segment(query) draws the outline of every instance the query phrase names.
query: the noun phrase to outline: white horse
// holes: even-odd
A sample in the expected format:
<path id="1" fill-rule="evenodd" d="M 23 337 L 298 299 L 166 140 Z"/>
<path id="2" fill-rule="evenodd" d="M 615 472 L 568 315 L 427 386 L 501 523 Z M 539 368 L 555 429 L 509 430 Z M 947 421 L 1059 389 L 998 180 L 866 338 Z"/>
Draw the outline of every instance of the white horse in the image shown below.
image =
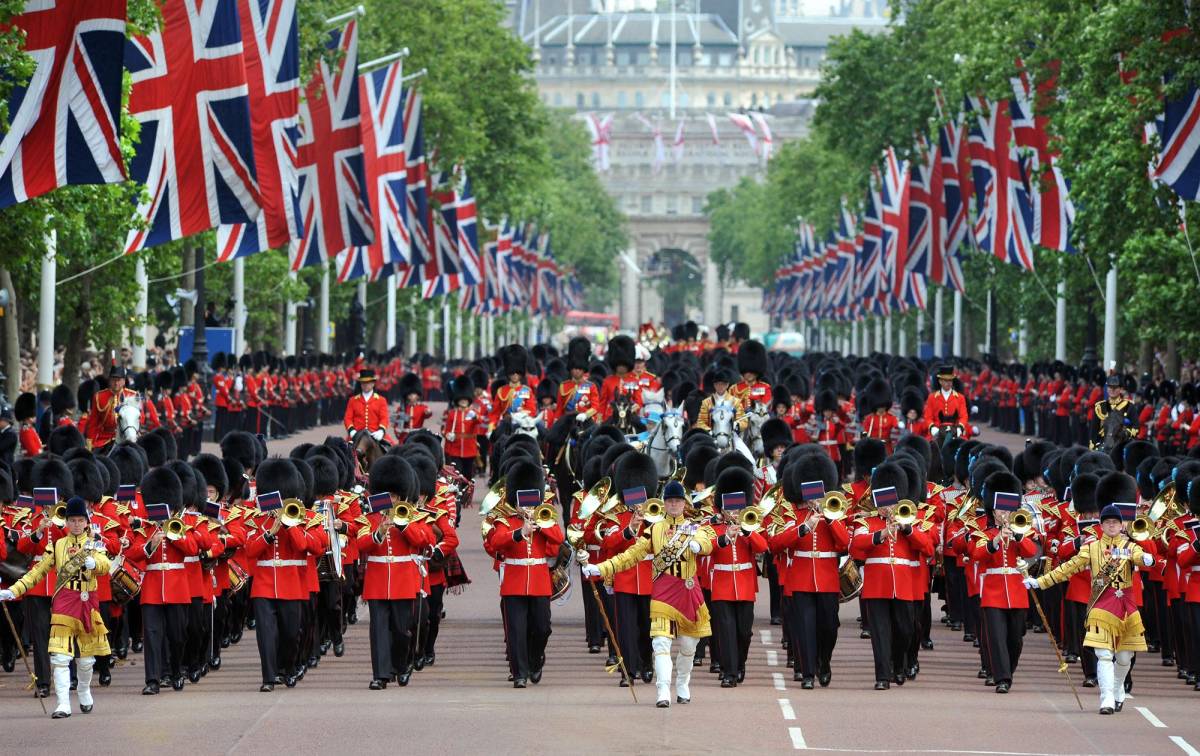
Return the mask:
<path id="1" fill-rule="evenodd" d="M 125 397 L 115 410 L 118 423 L 118 435 L 121 441 L 135 442 L 139 436 L 142 410 L 140 395 L 130 394 Z"/>
<path id="2" fill-rule="evenodd" d="M 711 427 L 710 434 L 713 438 L 719 452 L 724 453 L 730 451 L 733 446 L 734 430 L 734 412 L 732 408 L 726 405 L 715 405 L 710 410 L 710 423 Z"/>
<path id="3" fill-rule="evenodd" d="M 642 395 L 642 405 L 641 416 L 648 426 L 652 427 L 657 423 L 659 418 L 667 412 L 665 397 L 665 388 L 658 391 L 643 390 Z"/>
<path id="4" fill-rule="evenodd" d="M 680 410 L 671 408 L 663 413 L 657 425 L 650 431 L 646 440 L 644 450 L 654 461 L 660 477 L 667 477 L 673 474 L 680 461 L 680 445 L 684 432 L 685 423 Z"/>
<path id="5" fill-rule="evenodd" d="M 741 433 L 741 438 L 756 457 L 763 457 L 765 452 L 761 432 L 762 425 L 770 418 L 766 409 L 761 403 L 754 403 L 745 413 L 747 424 L 746 429 Z"/>
<path id="6" fill-rule="evenodd" d="M 536 439 L 538 438 L 538 433 L 537 418 L 529 413 L 523 412 L 511 413 L 509 417 L 512 424 L 513 432 L 530 436 Z"/>

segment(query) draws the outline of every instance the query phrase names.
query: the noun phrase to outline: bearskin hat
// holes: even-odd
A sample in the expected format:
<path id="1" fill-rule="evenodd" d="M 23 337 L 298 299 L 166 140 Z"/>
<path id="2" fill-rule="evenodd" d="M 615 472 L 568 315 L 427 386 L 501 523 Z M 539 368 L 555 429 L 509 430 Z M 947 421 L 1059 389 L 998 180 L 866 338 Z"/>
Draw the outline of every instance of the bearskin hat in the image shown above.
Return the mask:
<path id="1" fill-rule="evenodd" d="M 1193 516 L 1200 516 L 1200 486 L 1193 485 L 1189 485 L 1187 489 L 1187 498 L 1189 510 Z"/>
<path id="2" fill-rule="evenodd" d="M 604 451 L 601 457 L 602 461 L 602 469 L 605 475 L 611 475 L 616 461 L 625 454 L 636 451 L 634 447 L 627 443 L 615 444 Z"/>
<path id="3" fill-rule="evenodd" d="M 906 498 L 916 502 L 924 502 L 926 491 L 925 482 L 926 478 L 922 461 L 917 458 L 916 452 L 910 449 L 906 449 L 892 455 L 890 460 L 901 466 L 905 471 L 908 482 Z"/>
<path id="4" fill-rule="evenodd" d="M 873 469 L 883 463 L 886 457 L 886 445 L 878 439 L 858 439 L 854 447 L 854 468 L 857 476 L 863 478 L 870 474 Z"/>
<path id="5" fill-rule="evenodd" d="M 923 392 L 919 389 L 910 387 L 903 390 L 900 397 L 900 405 L 901 413 L 905 416 L 911 411 L 915 411 L 919 417 L 922 415 L 924 410 L 925 397 Z"/>
<path id="6" fill-rule="evenodd" d="M 923 470 L 928 471 L 931 467 L 933 463 L 933 449 L 931 443 L 923 437 L 915 434 L 907 434 L 899 439 L 896 444 L 896 450 L 899 451 L 906 449 L 910 449 L 916 452 L 921 461 Z"/>
<path id="7" fill-rule="evenodd" d="M 444 464 L 444 454 L 441 442 L 439 438 L 427 430 L 421 429 L 410 433 L 403 446 L 409 447 L 414 446 L 419 446 L 425 449 L 436 464 L 439 470 Z M 536 447 L 536 440 L 534 444 Z"/>
<path id="8" fill-rule="evenodd" d="M 790 408 L 791 404 L 791 393 L 783 383 L 779 383 L 772 388 L 772 408 L 782 405 Z"/>
<path id="9" fill-rule="evenodd" d="M 84 437 L 77 427 L 73 425 L 65 425 L 54 428 L 50 433 L 47 445 L 50 453 L 61 456 L 71 449 L 86 447 Z"/>
<path id="10" fill-rule="evenodd" d="M 229 366 L 229 361 L 225 352 L 217 352 L 212 359 L 212 368 L 218 371 Z"/>
<path id="11" fill-rule="evenodd" d="M 74 495 L 73 475 L 65 462 L 57 459 L 44 459 L 36 462 L 31 473 L 31 488 L 43 488 L 52 487 L 57 489 L 59 501 L 64 501 Z"/>
<path id="12" fill-rule="evenodd" d="M 152 430 L 148 435 L 157 435 L 162 439 L 167 460 L 178 459 L 178 451 L 176 439 L 165 427 L 161 426 Z"/>
<path id="13" fill-rule="evenodd" d="M 1105 474 L 1099 479 L 1096 491 L 1096 506 L 1100 509 L 1115 503 L 1136 503 L 1138 499 L 1138 487 L 1135 479 L 1126 473 L 1113 471 Z"/>
<path id="14" fill-rule="evenodd" d="M 985 480 L 982 487 L 982 500 L 985 512 L 991 513 L 994 511 L 995 493 L 1001 493 L 1022 494 L 1022 484 L 1020 480 L 1015 474 L 1005 471 L 997 471 L 988 476 Z"/>
<path id="15" fill-rule="evenodd" d="M 76 408 L 76 397 L 66 386 L 60 384 L 52 389 L 50 398 L 51 408 L 52 412 L 56 415 L 61 415 L 70 410 Z"/>
<path id="16" fill-rule="evenodd" d="M 731 334 L 731 330 L 727 324 L 722 323 L 717 325 L 715 331 L 717 342 L 724 342 L 729 340 Z"/>
<path id="17" fill-rule="evenodd" d="M 1075 463 L 1074 467 L 1076 474 L 1088 472 L 1101 476 L 1108 472 L 1115 471 L 1117 467 L 1109 455 L 1101 451 L 1089 451 L 1079 456 Z"/>
<path id="18" fill-rule="evenodd" d="M 1094 514 L 1099 512 L 1099 507 L 1097 501 L 1097 494 L 1100 478 L 1092 473 L 1080 473 L 1072 480 L 1070 488 L 1073 508 L 1077 514 Z"/>
<path id="19" fill-rule="evenodd" d="M 119 471 L 119 485 L 137 485 L 145 474 L 149 466 L 143 449 L 135 444 L 123 443 L 116 445 L 107 457 L 116 464 Z"/>
<path id="20" fill-rule="evenodd" d="M 872 470 L 870 482 L 872 490 L 878 490 L 890 487 L 894 487 L 901 498 L 905 498 L 908 491 L 909 477 L 901 465 L 892 461 L 887 461 L 877 466 Z"/>
<path id="21" fill-rule="evenodd" d="M 301 498 L 306 507 L 311 507 L 313 500 L 314 476 L 311 465 L 305 459 L 294 459 L 291 460 L 302 478 L 304 487 L 304 494 Z"/>
<path id="22" fill-rule="evenodd" d="M 183 507 L 183 485 L 176 473 L 170 469 L 163 467 L 158 467 L 147 472 L 140 482 L 139 487 L 142 499 L 146 504 L 167 504 L 172 513 L 178 513 Z"/>
<path id="23" fill-rule="evenodd" d="M 530 490 L 536 490 L 541 498 L 545 488 L 544 472 L 541 465 L 530 460 L 518 459 L 508 468 L 506 479 L 506 502 L 511 506 L 517 506 L 517 491 Z"/>
<path id="24" fill-rule="evenodd" d="M 105 482 L 102 473 L 94 459 L 80 458 L 66 464 L 72 477 L 72 484 L 75 495 L 83 498 L 87 503 L 92 504 L 98 503 L 104 495 Z"/>
<path id="25" fill-rule="evenodd" d="M 120 471 L 114 461 L 107 454 L 93 457 L 98 464 L 103 474 L 105 480 L 104 487 L 104 494 L 110 496 L 115 495 L 117 488 L 120 483 Z"/>
<path id="26" fill-rule="evenodd" d="M 893 397 L 891 384 L 880 376 L 870 380 L 862 392 L 859 405 L 864 414 L 873 412 L 879 409 L 890 409 L 893 402 Z"/>
<path id="27" fill-rule="evenodd" d="M 254 435 L 246 431 L 231 431 L 221 439 L 220 446 L 223 458 L 236 459 L 246 471 L 254 471 L 259 458 L 259 447 Z"/>
<path id="28" fill-rule="evenodd" d="M 535 395 L 539 404 L 546 399 L 557 401 L 558 385 L 553 379 L 544 379 L 539 382 L 535 391 Z"/>
<path id="29" fill-rule="evenodd" d="M 833 390 L 825 388 L 817 391 L 814 401 L 814 412 L 820 414 L 826 410 L 837 411 L 839 407 L 837 396 Z"/>
<path id="30" fill-rule="evenodd" d="M 719 473 L 715 486 L 713 501 L 716 508 L 722 509 L 722 497 L 727 494 L 740 493 L 744 495 L 747 507 L 754 504 L 754 474 L 742 468 L 737 466 L 727 468 Z"/>
<path id="31" fill-rule="evenodd" d="M 155 389 L 161 392 L 174 388 L 174 380 L 172 372 L 165 370 L 156 374 L 154 380 L 154 385 Z"/>
<path id="32" fill-rule="evenodd" d="M 506 379 L 513 374 L 518 374 L 524 377 L 526 373 L 530 356 L 526 349 L 518 344 L 511 344 L 501 348 L 498 354 L 502 367 L 502 377 Z"/>
<path id="33" fill-rule="evenodd" d="M 77 406 L 85 411 L 90 407 L 92 399 L 98 389 L 96 381 L 91 379 L 80 382 L 76 392 Z"/>
<path id="34" fill-rule="evenodd" d="M 801 456 L 790 463 L 783 477 L 785 488 L 785 496 L 794 503 L 798 503 L 802 500 L 801 495 L 801 487 L 803 483 L 813 481 L 821 481 L 827 493 L 837 490 L 838 486 L 839 474 L 836 464 L 828 454 L 821 452 Z"/>
<path id="35" fill-rule="evenodd" d="M 231 458 L 222 458 L 221 461 L 228 481 L 227 500 L 231 502 L 235 500 L 245 500 L 249 495 L 249 482 L 246 478 L 245 469 L 238 460 Z"/>
<path id="36" fill-rule="evenodd" d="M 256 469 L 256 486 L 258 493 L 263 494 L 278 491 L 284 499 L 302 499 L 305 494 L 305 482 L 300 472 L 292 460 L 284 458 L 275 457 L 264 460 Z"/>
<path id="37" fill-rule="evenodd" d="M 635 358 L 635 346 L 631 337 L 623 334 L 618 334 L 609 341 L 605 359 L 605 363 L 615 371 L 617 367 L 624 365 L 628 370 L 633 370 Z"/>
<path id="38" fill-rule="evenodd" d="M 152 468 L 160 467 L 169 460 L 166 443 L 160 434 L 148 433 L 137 440 L 137 445 L 143 449 L 146 455 L 146 460 L 149 467 Z"/>
<path id="39" fill-rule="evenodd" d="M 567 355 L 566 364 L 568 369 L 588 370 L 592 354 L 591 342 L 587 338 L 580 336 L 576 336 L 569 341 L 567 349 Z"/>
<path id="40" fill-rule="evenodd" d="M 432 498 L 436 493 L 438 473 L 438 467 L 433 458 L 423 446 L 408 446 L 403 448 L 402 456 L 408 462 L 414 473 L 417 486 L 417 491 L 420 495 Z"/>
<path id="41" fill-rule="evenodd" d="M 207 498 L 206 485 L 203 476 L 199 474 L 187 463 L 180 460 L 171 460 L 163 466 L 173 471 L 181 481 L 182 489 L 182 497 L 184 508 L 198 507 Z"/>
<path id="42" fill-rule="evenodd" d="M 758 341 L 751 340 L 743 342 L 738 348 L 737 355 L 737 369 L 740 374 L 752 373 L 761 378 L 765 378 L 769 370 L 769 363 L 765 347 Z"/>
<path id="43" fill-rule="evenodd" d="M 399 395 L 406 400 L 410 394 L 415 394 L 419 397 L 423 396 L 422 383 L 420 377 L 413 373 L 405 373 L 401 378 L 397 386 Z"/>
<path id="44" fill-rule="evenodd" d="M 756 471 L 754 465 L 750 460 L 740 453 L 731 451 L 721 455 L 716 461 L 715 474 L 712 479 L 715 480 L 726 469 L 733 467 L 739 467 L 753 473 Z"/>
<path id="45" fill-rule="evenodd" d="M 200 453 L 192 460 L 191 465 L 203 476 L 207 486 L 212 487 L 216 493 L 215 499 L 219 501 L 225 500 L 229 487 L 229 480 L 227 472 L 221 459 L 212 453 Z"/>
<path id="46" fill-rule="evenodd" d="M 311 469 L 313 477 L 313 497 L 327 497 L 333 495 L 338 490 L 339 472 L 335 463 L 328 458 L 320 455 L 311 455 L 305 459 Z"/>
<path id="47" fill-rule="evenodd" d="M 695 445 L 687 454 L 685 462 L 686 470 L 683 483 L 687 489 L 694 490 L 699 483 L 711 483 L 704 478 L 705 469 L 709 462 L 718 458 L 720 453 L 715 446 L 701 445 Z"/>
<path id="48" fill-rule="evenodd" d="M 647 454 L 640 452 L 632 452 L 623 455 L 614 463 L 613 476 L 613 487 L 616 493 L 625 501 L 624 490 L 643 487 L 647 497 L 656 497 L 658 489 L 658 473 L 655 463 Z"/>
<path id="49" fill-rule="evenodd" d="M 369 481 L 368 485 L 370 493 L 389 493 L 406 500 L 416 499 L 417 485 L 415 473 L 408 461 L 396 454 L 387 454 L 375 461 L 369 472 Z M 258 489 L 263 490 L 260 482 Z"/>
<path id="50" fill-rule="evenodd" d="M 764 450 L 770 455 L 772 450 L 780 446 L 787 448 L 792 445 L 793 441 L 792 431 L 784 421 L 778 418 L 771 418 L 764 422 L 761 428 L 761 434 Z"/>
<path id="51" fill-rule="evenodd" d="M 1142 440 L 1131 440 L 1124 446 L 1120 469 L 1129 474 L 1135 473 L 1142 462 L 1146 459 L 1157 456 L 1158 450 L 1153 442 Z"/>
<path id="52" fill-rule="evenodd" d="M 472 402 L 474 398 L 474 385 L 469 373 L 465 373 L 451 380 L 449 385 L 451 400 L 454 404 L 460 401 Z"/>
<path id="53" fill-rule="evenodd" d="M 14 417 L 18 422 L 36 417 L 37 409 L 37 398 L 33 393 L 25 392 L 18 396 L 14 406 Z"/>
<path id="54" fill-rule="evenodd" d="M 685 338 L 689 340 L 695 340 L 699 335 L 699 328 L 698 324 L 691 320 L 684 322 L 683 329 Z M 747 326 L 747 337 L 749 335 Z M 736 335 L 736 326 L 735 328 L 735 337 Z"/>

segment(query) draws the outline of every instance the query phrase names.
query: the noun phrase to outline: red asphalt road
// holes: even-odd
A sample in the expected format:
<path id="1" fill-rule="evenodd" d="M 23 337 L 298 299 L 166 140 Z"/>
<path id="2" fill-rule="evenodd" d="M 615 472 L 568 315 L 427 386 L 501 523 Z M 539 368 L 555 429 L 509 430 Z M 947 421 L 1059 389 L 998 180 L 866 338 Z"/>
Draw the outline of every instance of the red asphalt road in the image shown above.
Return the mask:
<path id="1" fill-rule="evenodd" d="M 282 748 L 301 752 L 550 754 L 555 753 L 779 753 L 800 749 L 853 753 L 1098 754 L 1195 754 L 1200 746 L 1199 696 L 1146 653 L 1135 667 L 1135 694 L 1121 714 L 1101 718 L 1094 689 L 1079 688 L 1085 711 L 1079 710 L 1044 635 L 1029 634 L 1012 693 L 1001 698 L 975 678 L 979 652 L 935 621 L 935 650 L 922 652 L 919 679 L 886 692 L 875 692 L 869 641 L 858 639 L 854 604 L 845 604 L 830 688 L 802 692 L 787 670 L 778 627 L 769 626 L 765 583 L 757 606 L 755 634 L 745 683 L 734 689 L 720 689 L 705 667 L 694 668 L 691 705 L 655 709 L 653 685 L 638 685 L 639 704 L 604 671 L 603 656 L 586 654 L 581 591 L 575 590 L 565 605 L 553 607 L 553 626 L 542 683 L 517 691 L 507 681 L 495 575 L 480 543 L 477 512 L 469 509 L 463 516 L 461 557 L 473 582 L 462 595 L 447 596 L 436 665 L 414 675 L 410 687 L 371 692 L 366 608 L 360 607 L 360 622 L 347 631 L 345 658 L 326 657 L 296 688 L 257 693 L 260 676 L 253 631 L 224 653 L 224 667 L 179 693 L 167 689 L 156 697 L 141 697 L 141 657 L 135 656 L 115 672 L 113 687 L 97 690 L 95 712 L 52 722 L 23 692 L 23 672 L 0 676 L 0 740 L 7 753 L 143 753 L 181 747 L 195 753 L 279 753 Z M 321 439 L 324 429 L 270 444 L 273 453 L 283 453 L 300 441 Z M 1023 439 L 988 433 L 987 437 L 1020 448 Z M 1071 671 L 1077 683 L 1082 679 L 1077 664 Z"/>

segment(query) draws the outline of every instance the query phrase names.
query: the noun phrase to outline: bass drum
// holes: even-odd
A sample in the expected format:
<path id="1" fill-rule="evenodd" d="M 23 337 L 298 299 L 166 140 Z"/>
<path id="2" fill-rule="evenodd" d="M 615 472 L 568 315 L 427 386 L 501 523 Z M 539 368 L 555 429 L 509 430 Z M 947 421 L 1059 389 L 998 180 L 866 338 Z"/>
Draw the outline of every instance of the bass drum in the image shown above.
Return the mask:
<path id="1" fill-rule="evenodd" d="M 571 579 L 571 565 L 573 561 L 573 549 L 564 541 L 560 546 L 558 554 L 550 567 L 552 586 L 551 600 L 560 605 L 569 600 L 572 586 Z"/>
<path id="2" fill-rule="evenodd" d="M 847 555 L 843 555 L 840 560 L 839 573 L 839 603 L 845 603 L 854 599 L 861 593 L 863 581 L 861 572 L 857 564 Z"/>

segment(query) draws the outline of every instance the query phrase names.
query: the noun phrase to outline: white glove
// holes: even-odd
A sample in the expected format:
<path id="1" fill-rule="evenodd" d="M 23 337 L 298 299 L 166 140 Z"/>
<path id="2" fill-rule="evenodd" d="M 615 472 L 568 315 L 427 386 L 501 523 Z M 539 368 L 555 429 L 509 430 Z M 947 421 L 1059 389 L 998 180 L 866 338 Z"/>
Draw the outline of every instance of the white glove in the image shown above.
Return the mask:
<path id="1" fill-rule="evenodd" d="M 582 412 L 577 414 L 576 418 L 577 422 L 582 423 L 586 422 L 588 419 L 588 415 Z"/>
<path id="2" fill-rule="evenodd" d="M 0 602 L 13 600 L 15 599 L 15 595 L 12 591 L 7 589 L 2 589 L 4 590 L 0 590 Z"/>
<path id="3" fill-rule="evenodd" d="M 689 542 L 688 547 L 693 554 L 699 554 L 702 548 L 700 543 L 694 540 Z"/>
<path id="4" fill-rule="evenodd" d="M 359 431 L 351 427 L 348 431 L 348 436 L 351 440 L 355 438 Z"/>
<path id="5" fill-rule="evenodd" d="M 1038 589 L 1038 583 L 1037 579 L 1032 577 L 1026 576 L 1023 580 L 1023 585 L 1028 589 Z"/>
<path id="6" fill-rule="evenodd" d="M 1150 568 L 1154 563 L 1154 558 L 1151 554 L 1147 553 L 1143 553 L 1142 557 L 1143 565 Z"/>
<path id="7" fill-rule="evenodd" d="M 378 441 L 383 439 L 385 432 L 383 429 L 377 429 L 370 434 L 374 439 Z"/>
<path id="8" fill-rule="evenodd" d="M 92 556 L 87 556 L 84 561 L 84 567 L 88 570 L 92 570 L 96 568 L 96 562 Z"/>
<path id="9" fill-rule="evenodd" d="M 454 442 L 456 438 L 456 434 L 452 432 L 448 432 L 446 435 L 446 440 L 450 442 Z"/>
<path id="10" fill-rule="evenodd" d="M 589 564 L 581 565 L 581 570 L 584 577 L 601 577 L 601 570 L 595 565 Z"/>

